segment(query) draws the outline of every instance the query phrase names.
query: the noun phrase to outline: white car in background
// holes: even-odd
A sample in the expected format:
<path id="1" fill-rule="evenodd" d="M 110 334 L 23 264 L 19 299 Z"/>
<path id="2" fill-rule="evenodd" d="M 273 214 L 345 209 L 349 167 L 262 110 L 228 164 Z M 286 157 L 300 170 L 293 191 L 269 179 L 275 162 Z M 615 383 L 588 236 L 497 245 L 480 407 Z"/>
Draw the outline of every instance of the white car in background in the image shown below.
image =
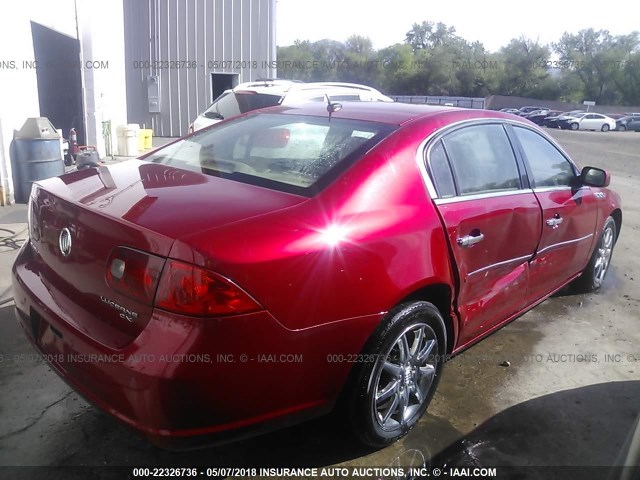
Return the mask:
<path id="1" fill-rule="evenodd" d="M 232 89 L 224 91 L 189 127 L 189 133 L 193 132 L 226 119 L 246 112 L 271 106 L 292 104 L 309 101 L 326 101 L 327 95 L 331 101 L 339 102 L 344 101 L 372 101 L 393 102 L 393 100 L 375 89 L 364 85 L 335 82 L 321 82 L 307 83 L 284 80 L 265 80 L 239 84 Z"/>
<path id="2" fill-rule="evenodd" d="M 616 130 L 616 120 L 603 114 L 593 113 L 579 113 L 567 120 L 568 128 L 572 130 L 594 130 L 606 132 L 610 130 Z"/>

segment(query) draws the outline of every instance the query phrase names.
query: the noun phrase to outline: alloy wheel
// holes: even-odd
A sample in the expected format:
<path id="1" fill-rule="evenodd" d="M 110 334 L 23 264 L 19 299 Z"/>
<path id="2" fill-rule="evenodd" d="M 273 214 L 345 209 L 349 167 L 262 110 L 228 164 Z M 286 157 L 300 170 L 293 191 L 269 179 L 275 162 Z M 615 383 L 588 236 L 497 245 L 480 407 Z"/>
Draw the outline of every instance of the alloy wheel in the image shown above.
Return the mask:
<path id="1" fill-rule="evenodd" d="M 393 431 L 404 427 L 420 411 L 422 406 L 427 400 L 432 385 L 435 379 L 437 370 L 438 341 L 435 333 L 430 326 L 424 323 L 417 323 L 408 327 L 395 339 L 390 349 L 378 358 L 373 381 L 374 388 L 372 398 L 372 413 L 379 427 L 385 431 Z"/>
<path id="2" fill-rule="evenodd" d="M 597 288 L 603 283 L 610 261 L 613 249 L 615 233 L 612 227 L 609 224 L 605 229 L 601 238 L 594 267 L 594 284 Z"/>

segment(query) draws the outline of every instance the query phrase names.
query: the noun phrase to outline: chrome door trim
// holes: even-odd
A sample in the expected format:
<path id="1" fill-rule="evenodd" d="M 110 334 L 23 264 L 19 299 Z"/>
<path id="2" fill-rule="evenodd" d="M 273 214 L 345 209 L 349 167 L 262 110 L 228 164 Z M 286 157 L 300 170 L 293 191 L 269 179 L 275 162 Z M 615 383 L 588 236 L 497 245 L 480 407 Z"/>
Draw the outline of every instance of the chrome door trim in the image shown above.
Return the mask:
<path id="1" fill-rule="evenodd" d="M 551 142 L 554 147 L 558 150 L 573 167 L 575 172 L 580 172 L 580 170 L 572 159 L 553 137 L 546 132 L 523 121 L 498 117 L 496 118 L 484 118 L 479 118 L 467 119 L 451 123 L 443 127 L 437 128 L 423 139 L 418 146 L 416 153 L 416 161 L 430 197 L 435 200 L 439 198 L 434 185 L 428 172 L 426 166 L 429 159 L 429 153 L 432 145 L 449 131 L 465 125 L 499 124 L 507 124 L 525 128 L 534 132 Z M 524 189 L 528 193 L 531 189 Z M 554 189 L 559 187 L 549 187 Z M 450 198 L 458 198 L 456 197 L 447 197 Z"/>
<path id="2" fill-rule="evenodd" d="M 588 234 L 588 235 L 578 238 L 565 241 L 550 245 L 542 249 L 537 251 L 536 255 L 538 255 L 542 253 L 553 249 L 558 248 L 575 243 L 577 243 L 588 239 L 594 236 L 592 235 L 594 234 Z"/>
<path id="3" fill-rule="evenodd" d="M 582 186 L 579 188 L 568 186 L 551 186 L 547 187 L 534 187 L 533 190 L 534 193 L 544 193 L 556 191 L 568 191 L 566 190 L 578 191 L 589 190 L 589 186 Z"/>
<path id="4" fill-rule="evenodd" d="M 527 255 L 515 258 L 514 258 L 500 262 L 489 265 L 486 266 L 474 271 L 467 274 L 468 277 L 491 269 L 507 265 L 512 263 L 519 262 L 532 258 L 532 255 Z"/>
<path id="5" fill-rule="evenodd" d="M 532 189 L 519 189 L 517 190 L 502 191 L 468 195 L 434 199 L 434 203 L 437 205 L 444 205 L 454 203 L 491 198 L 502 197 L 534 193 Z"/>

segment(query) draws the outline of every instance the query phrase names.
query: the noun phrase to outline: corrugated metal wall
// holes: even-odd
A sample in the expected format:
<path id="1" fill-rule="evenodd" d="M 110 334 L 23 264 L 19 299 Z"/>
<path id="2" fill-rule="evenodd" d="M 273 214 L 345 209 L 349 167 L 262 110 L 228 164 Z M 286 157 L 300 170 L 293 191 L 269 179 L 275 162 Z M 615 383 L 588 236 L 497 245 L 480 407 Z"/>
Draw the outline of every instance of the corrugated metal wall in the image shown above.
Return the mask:
<path id="1" fill-rule="evenodd" d="M 237 73 L 241 82 L 276 76 L 270 63 L 275 61 L 275 0 L 124 0 L 126 81 L 128 121 L 152 128 L 156 136 L 180 136 L 186 134 L 189 123 L 211 103 L 211 73 Z M 160 113 L 149 113 L 148 90 L 147 83 L 149 75 L 158 75 L 160 83 Z"/>

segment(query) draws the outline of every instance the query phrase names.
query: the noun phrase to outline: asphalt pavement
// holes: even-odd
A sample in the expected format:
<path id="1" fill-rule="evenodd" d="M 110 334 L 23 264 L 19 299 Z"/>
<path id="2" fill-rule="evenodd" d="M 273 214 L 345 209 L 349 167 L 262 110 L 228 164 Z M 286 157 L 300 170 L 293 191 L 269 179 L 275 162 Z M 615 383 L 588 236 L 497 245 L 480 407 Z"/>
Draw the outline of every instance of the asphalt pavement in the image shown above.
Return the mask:
<path id="1" fill-rule="evenodd" d="M 4 305 L 11 301 L 12 297 L 10 279 L 10 274 L 11 266 L 20 247 L 27 237 L 27 205 L 14 205 L 12 206 L 0 207 L 0 306 Z"/>
<path id="2" fill-rule="evenodd" d="M 409 435 L 384 450 L 365 451 L 350 441 L 338 419 L 331 417 L 229 445 L 188 452 L 167 452 L 151 446 L 145 439 L 83 400 L 39 360 L 15 319 L 12 304 L 0 305 L 0 465 L 37 466 L 238 466 L 362 466 L 417 465 L 434 457 L 447 464 L 500 465 L 610 466 L 614 464 L 640 410 L 640 263 L 635 240 L 640 233 L 640 134 L 615 132 L 575 132 L 555 131 L 551 132 L 581 166 L 590 165 L 603 167 L 613 173 L 612 187 L 623 196 L 623 225 L 605 284 L 598 293 L 583 295 L 562 291 L 446 364 L 442 380 L 427 414 Z M 26 206 L 0 208 L 0 292 L 7 298 L 11 263 L 26 233 Z M 578 476 L 559 470 L 540 477 L 521 475 L 517 478 L 607 478 L 607 470 L 596 471 L 596 477 Z M 57 475 L 60 479 L 89 478 L 88 471 L 63 471 Z M 122 478 L 121 472 L 94 471 L 91 478 Z M 55 478 L 56 472 L 42 469 L 42 478 Z"/>

